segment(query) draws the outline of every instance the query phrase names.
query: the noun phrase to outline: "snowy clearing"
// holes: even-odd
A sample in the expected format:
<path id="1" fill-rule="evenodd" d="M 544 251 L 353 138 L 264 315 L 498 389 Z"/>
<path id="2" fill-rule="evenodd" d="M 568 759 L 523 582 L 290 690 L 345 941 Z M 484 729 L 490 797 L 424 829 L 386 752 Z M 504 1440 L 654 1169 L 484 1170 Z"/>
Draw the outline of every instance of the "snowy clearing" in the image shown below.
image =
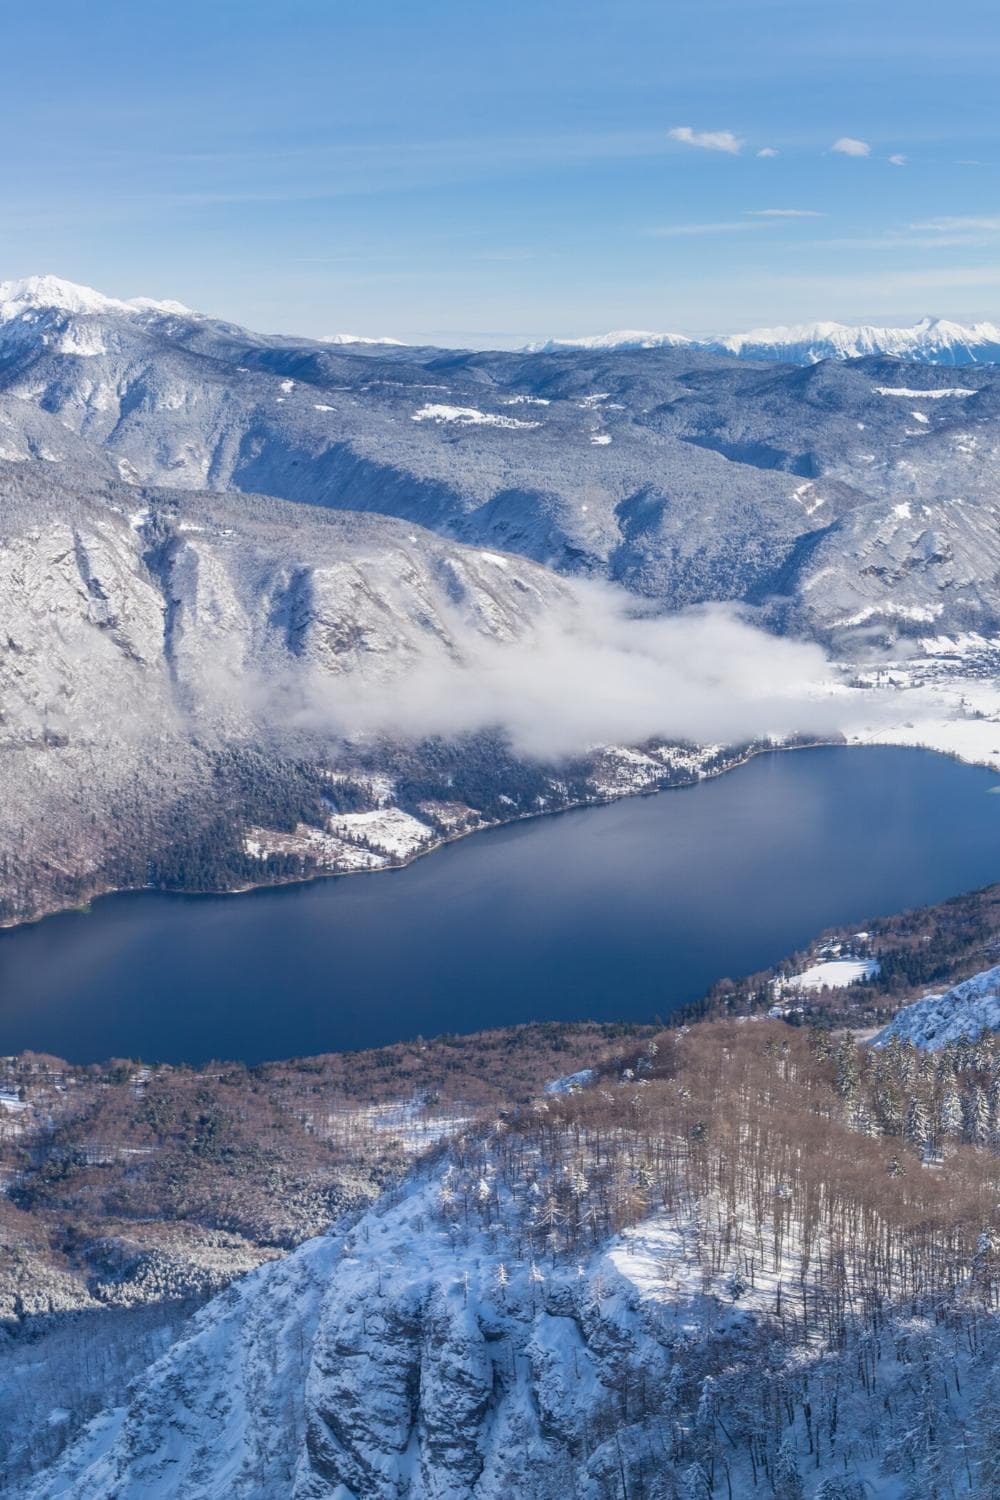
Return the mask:
<path id="1" fill-rule="evenodd" d="M 932 399 L 959 398 L 977 395 L 975 388 L 955 387 L 930 390 L 920 390 L 907 387 L 896 387 L 878 386 L 873 388 L 873 392 L 882 396 L 897 397 L 908 399 Z"/>
<path id="2" fill-rule="evenodd" d="M 471 407 L 459 407 L 436 403 L 427 403 L 411 416 L 414 422 L 432 421 L 439 424 L 447 423 L 463 426 L 493 426 L 508 429 L 530 429 L 539 427 L 541 423 L 537 421 L 528 421 L 498 414 L 486 413 Z"/>
<path id="3" fill-rule="evenodd" d="M 785 979 L 784 984 L 795 989 L 818 990 L 825 988 L 841 988 L 870 978 L 880 972 L 880 965 L 876 960 L 837 959 L 815 965 L 799 974 Z"/>
<path id="4" fill-rule="evenodd" d="M 411 856 L 433 841 L 435 837 L 433 830 L 416 818 L 395 807 L 389 807 L 371 811 L 337 815 L 330 819 L 329 827 L 332 834 L 353 843 L 363 842 L 371 849 L 391 857 L 404 858 Z"/>

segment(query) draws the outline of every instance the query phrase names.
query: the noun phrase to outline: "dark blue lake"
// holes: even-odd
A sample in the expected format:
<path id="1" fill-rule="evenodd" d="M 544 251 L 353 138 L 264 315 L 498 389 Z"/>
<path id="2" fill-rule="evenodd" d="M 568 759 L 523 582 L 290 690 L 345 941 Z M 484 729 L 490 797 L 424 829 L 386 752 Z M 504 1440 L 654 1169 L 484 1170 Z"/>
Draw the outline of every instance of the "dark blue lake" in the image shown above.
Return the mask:
<path id="1" fill-rule="evenodd" d="M 186 897 L 141 892 L 102 899 L 90 914 L 68 913 L 0 936 L 0 1053 L 39 1049 L 82 1062 L 116 1055 L 195 1063 L 217 1056 L 255 1060 L 366 1046 L 452 1030 L 469 1031 L 532 1019 L 649 1019 L 701 994 L 718 976 L 746 973 L 778 959 L 828 925 L 891 912 L 1000 880 L 1000 796 L 988 795 L 1000 782 L 991 772 L 917 750 L 827 748 L 762 756 L 729 775 L 692 787 L 491 830 L 447 847 L 403 870 L 228 897 Z"/>

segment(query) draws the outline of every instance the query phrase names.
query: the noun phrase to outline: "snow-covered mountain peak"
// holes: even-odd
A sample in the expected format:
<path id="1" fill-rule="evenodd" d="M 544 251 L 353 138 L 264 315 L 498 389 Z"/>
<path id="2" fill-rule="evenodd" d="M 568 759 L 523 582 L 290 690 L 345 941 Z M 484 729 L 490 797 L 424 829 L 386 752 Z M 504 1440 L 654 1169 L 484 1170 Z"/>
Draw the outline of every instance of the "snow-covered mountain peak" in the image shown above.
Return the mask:
<path id="1" fill-rule="evenodd" d="M 168 298 L 163 303 L 153 297 L 134 297 L 124 300 L 63 279 L 59 276 L 22 276 L 14 281 L 0 282 L 0 323 L 12 323 L 14 319 L 41 312 L 63 312 L 71 317 L 91 317 L 102 314 L 135 314 L 139 312 L 154 312 L 188 318 L 197 317 L 185 304 Z"/>
<path id="2" fill-rule="evenodd" d="M 175 299 L 156 299 L 144 297 L 130 298 L 126 305 L 131 309 L 142 312 L 149 312 L 188 317 L 196 317 L 201 316 L 183 303 Z"/>
<path id="3" fill-rule="evenodd" d="M 113 314 L 132 314 L 146 312 L 191 316 L 191 311 L 182 303 L 171 300 L 161 301 L 143 297 L 125 300 L 109 296 L 92 288 L 49 274 L 45 274 L 0 282 L 0 323 L 10 322 L 23 316 L 52 311 L 78 316 Z"/>
<path id="4" fill-rule="evenodd" d="M 525 352 L 538 352 L 547 353 L 574 350 L 620 350 L 693 347 L 698 342 L 682 335 L 638 330 L 620 330 L 601 335 L 586 336 L 573 339 L 552 339 L 527 345 Z"/>
<path id="5" fill-rule="evenodd" d="M 334 345 L 360 345 L 381 346 L 404 347 L 403 341 L 388 337 L 374 337 L 358 335 L 347 333 L 339 333 L 322 337 L 318 342 Z"/>
<path id="6" fill-rule="evenodd" d="M 737 355 L 787 351 L 804 363 L 831 357 L 850 358 L 884 354 L 905 358 L 923 357 L 933 358 L 964 351 L 970 356 L 977 346 L 1000 344 L 1000 328 L 993 324 L 982 323 L 969 326 L 927 315 L 911 327 L 896 327 L 869 325 L 853 326 L 831 321 L 819 321 L 800 325 L 760 328 L 718 340 L 718 346 Z"/>
<path id="7" fill-rule="evenodd" d="M 0 322 L 10 321 L 26 313 L 48 310 L 56 310 L 81 315 L 131 311 L 128 303 L 107 296 L 91 288 L 51 275 L 42 275 L 0 282 Z"/>

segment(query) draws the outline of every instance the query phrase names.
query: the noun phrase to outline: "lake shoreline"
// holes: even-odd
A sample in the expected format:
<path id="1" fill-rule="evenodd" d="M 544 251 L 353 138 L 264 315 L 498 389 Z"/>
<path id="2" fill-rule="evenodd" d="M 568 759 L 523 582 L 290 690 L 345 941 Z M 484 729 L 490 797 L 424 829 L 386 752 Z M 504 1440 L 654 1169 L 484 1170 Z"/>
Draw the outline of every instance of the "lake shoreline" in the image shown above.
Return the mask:
<path id="1" fill-rule="evenodd" d="M 237 886 L 200 890 L 152 885 L 132 886 L 97 886 L 82 899 L 48 906 L 29 916 L 0 919 L 0 935 L 43 923 L 53 916 L 73 914 L 89 915 L 93 904 L 118 895 L 149 893 L 195 899 L 237 897 L 261 891 L 310 886 L 320 882 L 344 879 L 354 876 L 377 876 L 399 872 L 448 846 L 490 831 L 523 823 L 556 818 L 562 814 L 607 806 L 626 800 L 655 797 L 670 792 L 688 790 L 702 783 L 726 776 L 748 764 L 760 756 L 826 748 L 894 748 L 854 744 L 841 738 L 790 742 L 756 746 L 725 765 L 665 786 L 645 786 L 568 802 L 558 807 L 519 813 L 439 836 L 393 863 L 371 869 L 317 870 L 311 874 L 254 881 Z M 931 753 L 949 755 L 926 746 Z"/>

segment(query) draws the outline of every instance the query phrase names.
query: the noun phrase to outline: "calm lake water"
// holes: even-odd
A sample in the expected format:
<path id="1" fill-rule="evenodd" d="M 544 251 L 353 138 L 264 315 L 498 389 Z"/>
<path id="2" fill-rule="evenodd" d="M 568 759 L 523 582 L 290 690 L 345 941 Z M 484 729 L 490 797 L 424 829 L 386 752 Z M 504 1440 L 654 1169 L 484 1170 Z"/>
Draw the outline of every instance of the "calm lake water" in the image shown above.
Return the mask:
<path id="1" fill-rule="evenodd" d="M 68 913 L 0 936 L 0 1053 L 32 1048 L 84 1062 L 119 1056 L 194 1063 L 216 1057 L 258 1060 L 387 1043 L 419 1034 L 474 1030 L 533 1019 L 650 1019 L 700 995 L 717 977 L 754 971 L 797 947 L 825 926 L 891 912 L 1000 880 L 1000 798 L 993 773 L 915 750 L 827 748 L 761 756 L 734 773 L 693 787 L 496 829 L 449 846 L 401 871 L 345 878 L 233 897 L 188 897 L 141 893 L 104 898 L 88 914 Z"/>

